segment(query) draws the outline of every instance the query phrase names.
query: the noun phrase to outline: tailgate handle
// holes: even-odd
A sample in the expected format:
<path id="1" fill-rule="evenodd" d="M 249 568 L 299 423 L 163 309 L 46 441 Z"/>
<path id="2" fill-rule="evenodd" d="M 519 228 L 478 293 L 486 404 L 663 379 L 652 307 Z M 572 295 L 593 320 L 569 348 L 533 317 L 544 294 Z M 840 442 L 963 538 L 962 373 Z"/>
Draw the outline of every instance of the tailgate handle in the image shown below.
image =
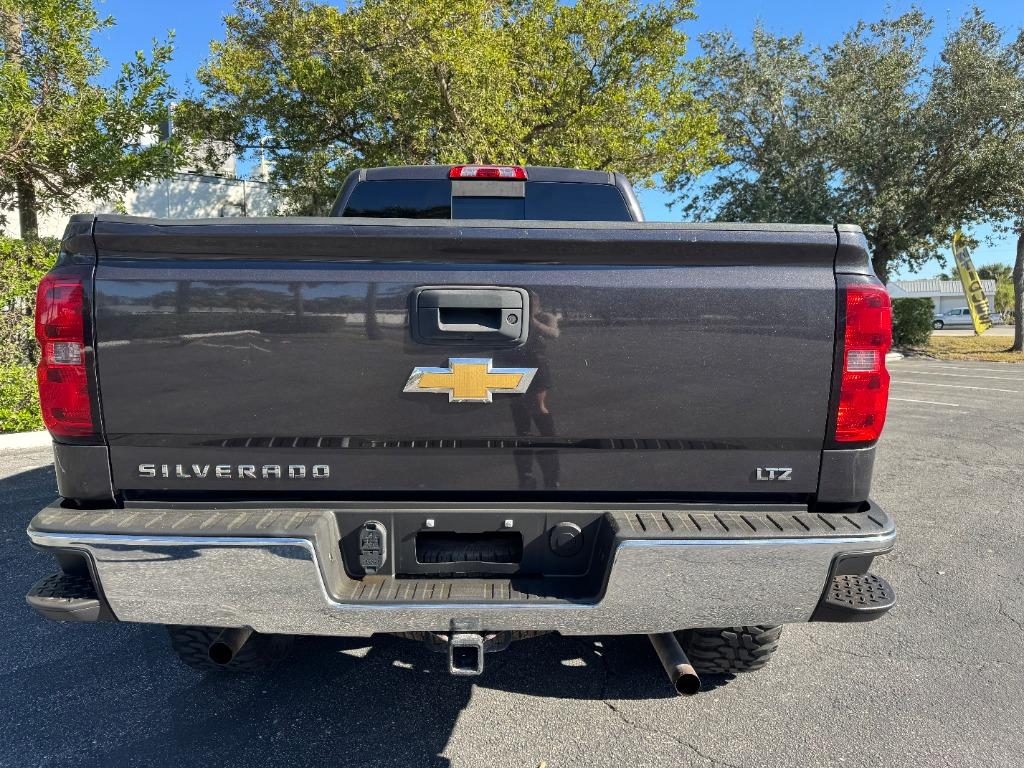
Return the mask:
<path id="1" fill-rule="evenodd" d="M 503 345 L 518 344 L 525 341 L 528 329 L 528 293 L 520 288 L 463 286 L 426 286 L 415 289 L 412 294 L 411 323 L 413 338 L 420 343 L 454 345 L 494 344 Z"/>

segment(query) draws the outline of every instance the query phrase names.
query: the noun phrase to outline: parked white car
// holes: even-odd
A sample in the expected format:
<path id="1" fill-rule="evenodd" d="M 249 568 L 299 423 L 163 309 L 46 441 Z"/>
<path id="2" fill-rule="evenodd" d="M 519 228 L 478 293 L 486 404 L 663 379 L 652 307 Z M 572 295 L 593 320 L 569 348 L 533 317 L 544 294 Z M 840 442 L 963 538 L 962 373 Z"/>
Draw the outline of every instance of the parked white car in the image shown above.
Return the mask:
<path id="1" fill-rule="evenodd" d="M 934 313 L 933 328 L 937 330 L 949 326 L 973 326 L 973 321 L 968 307 L 962 307 L 949 310 L 943 313 Z M 991 312 L 990 317 L 992 324 L 998 324 L 1002 323 L 1002 318 L 999 312 Z"/>

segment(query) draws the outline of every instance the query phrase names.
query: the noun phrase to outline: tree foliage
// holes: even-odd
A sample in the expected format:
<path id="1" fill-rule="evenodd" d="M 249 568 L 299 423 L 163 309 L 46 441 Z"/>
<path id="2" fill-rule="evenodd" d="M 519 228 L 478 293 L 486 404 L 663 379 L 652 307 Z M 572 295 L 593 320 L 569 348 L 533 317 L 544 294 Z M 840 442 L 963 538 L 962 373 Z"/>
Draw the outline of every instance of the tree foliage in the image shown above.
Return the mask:
<path id="1" fill-rule="evenodd" d="M 692 0 L 672 0 L 642 7 L 632 0 L 582 0 L 570 5 L 551 0 L 364 0 L 341 9 L 311 0 L 239 0 L 226 21 L 225 39 L 213 43 L 210 61 L 197 73 L 203 95 L 182 104 L 175 119 L 197 137 L 229 142 L 238 151 L 266 150 L 274 161 L 274 176 L 296 212 L 321 212 L 330 205 L 344 175 L 354 167 L 405 164 L 480 162 L 545 164 L 619 170 L 641 185 L 657 175 L 700 174 L 722 158 L 714 115 L 690 90 L 693 66 L 684 62 L 687 38 L 680 25 L 692 17 Z"/>
<path id="2" fill-rule="evenodd" d="M 1012 279 L 1008 281 L 997 283 L 994 299 L 995 308 L 1002 316 L 1004 323 L 1014 317 L 1014 289 Z"/>
<path id="3" fill-rule="evenodd" d="M 926 345 L 932 333 L 935 307 L 930 298 L 898 298 L 892 300 L 893 320 L 893 346 L 898 347 L 907 347 Z"/>
<path id="4" fill-rule="evenodd" d="M 822 156 L 820 129 L 816 114 L 816 93 L 807 85 L 818 77 L 818 64 L 807 51 L 802 36 L 776 37 L 757 26 L 753 34 L 752 47 L 748 50 L 740 47 L 729 32 L 703 34 L 700 40 L 707 56 L 707 65 L 696 75 L 696 90 L 719 114 L 719 120 L 730 162 L 718 171 L 709 183 L 702 180 L 698 195 L 687 208 L 698 218 L 712 217 L 728 221 L 789 222 L 827 222 L 832 215 L 833 195 L 829 187 L 830 172 Z M 671 190 L 688 190 L 697 179 L 687 175 L 667 179 Z"/>
<path id="5" fill-rule="evenodd" d="M 991 263 L 977 267 L 977 273 L 981 279 L 993 280 L 998 284 L 1004 282 L 1012 282 L 1012 265 L 997 263 Z"/>
<path id="6" fill-rule="evenodd" d="M 0 433 L 43 428 L 39 409 L 35 366 L 38 361 L 39 350 L 34 337 L 34 314 L 36 289 L 41 278 L 54 264 L 60 246 L 56 240 L 37 239 L 29 241 L 0 237 Z"/>
<path id="7" fill-rule="evenodd" d="M 860 23 L 836 43 L 824 49 L 807 46 L 800 37 L 778 37 L 757 28 L 750 51 L 740 47 L 728 33 L 701 37 L 708 64 L 699 73 L 695 93 L 718 110 L 731 163 L 709 184 L 697 186 L 694 176 L 669 179 L 673 190 L 690 194 L 688 211 L 697 216 L 760 221 L 838 221 L 860 224 L 872 249 L 875 270 L 884 280 L 897 263 L 915 268 L 947 248 L 953 230 L 971 223 L 1000 220 L 1011 205 L 1003 191 L 1024 177 L 1024 31 L 1012 39 L 975 9 L 948 34 L 937 61 L 927 62 L 926 44 L 933 27 L 931 20 L 917 10 L 873 23 Z"/>
<path id="8" fill-rule="evenodd" d="M 0 236 L 0 365 L 34 365 L 38 360 L 38 347 L 34 334 L 34 314 L 36 289 L 42 277 L 54 266 L 60 243 L 51 239 L 40 239 L 28 241 Z"/>
<path id="9" fill-rule="evenodd" d="M 149 57 L 139 50 L 134 59 L 122 65 L 109 86 L 98 82 L 107 65 L 93 43 L 94 36 L 112 26 L 112 19 L 99 17 L 91 0 L 0 0 L 0 207 L 19 206 L 23 236 L 35 235 L 38 213 L 71 205 L 82 194 L 102 199 L 173 170 L 181 148 L 176 141 L 152 142 L 154 129 L 166 116 L 172 93 L 165 67 L 171 56 L 171 43 L 156 43 Z"/>

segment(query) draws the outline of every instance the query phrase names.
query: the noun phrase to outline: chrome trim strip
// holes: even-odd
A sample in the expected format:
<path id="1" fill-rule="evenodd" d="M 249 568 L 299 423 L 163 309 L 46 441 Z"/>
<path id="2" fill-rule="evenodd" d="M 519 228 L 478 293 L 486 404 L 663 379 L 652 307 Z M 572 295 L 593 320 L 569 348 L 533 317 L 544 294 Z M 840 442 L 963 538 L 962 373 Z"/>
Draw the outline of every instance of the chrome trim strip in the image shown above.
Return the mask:
<path id="1" fill-rule="evenodd" d="M 818 603 L 832 558 L 844 552 L 882 554 L 892 548 L 896 532 L 866 537 L 684 540 L 625 540 L 615 550 L 605 592 L 597 602 L 415 602 L 397 603 L 341 602 L 330 596 L 323 566 L 338 567 L 330 551 L 325 564 L 312 541 L 303 538 L 163 536 L 53 533 L 28 530 L 31 541 L 40 547 L 85 549 L 92 557 L 104 594 L 116 616 L 123 621 L 221 626 L 248 625 L 261 632 L 362 636 L 378 632 L 447 631 L 454 620 L 476 619 L 484 629 L 539 629 L 571 634 L 647 633 L 697 626 L 723 626 L 807 621 Z"/>
<path id="2" fill-rule="evenodd" d="M 316 554 L 312 542 L 305 538 L 265 537 L 147 536 L 135 534 L 108 534 L 39 532 L 30 528 L 26 531 L 32 542 L 44 547 L 59 547 L 58 542 L 85 544 L 114 544 L 178 546 L 257 546 L 300 545 Z M 871 536 L 853 537 L 714 539 L 630 539 L 619 543 L 618 549 L 637 547 L 697 546 L 723 546 L 789 545 L 804 544 L 872 544 L 895 541 L 895 532 Z"/>
<path id="3" fill-rule="evenodd" d="M 785 545 L 808 544 L 822 545 L 834 543 L 851 544 L 860 542 L 871 543 L 891 542 L 895 540 L 895 531 L 889 533 L 872 536 L 854 537 L 832 537 L 778 538 L 718 539 L 631 539 L 621 542 L 619 547 L 674 546 L 707 545 L 707 546 L 732 545 L 752 546 L 780 544 Z"/>
<path id="4" fill-rule="evenodd" d="M 148 536 L 136 534 L 107 534 L 42 532 L 29 528 L 27 534 L 32 542 L 42 547 L 59 547 L 61 541 L 65 544 L 122 544 L 144 546 L 150 545 L 171 546 L 257 546 L 297 545 L 305 547 L 313 554 L 314 548 L 311 541 L 304 538 L 270 537 L 214 537 L 192 536 Z"/>

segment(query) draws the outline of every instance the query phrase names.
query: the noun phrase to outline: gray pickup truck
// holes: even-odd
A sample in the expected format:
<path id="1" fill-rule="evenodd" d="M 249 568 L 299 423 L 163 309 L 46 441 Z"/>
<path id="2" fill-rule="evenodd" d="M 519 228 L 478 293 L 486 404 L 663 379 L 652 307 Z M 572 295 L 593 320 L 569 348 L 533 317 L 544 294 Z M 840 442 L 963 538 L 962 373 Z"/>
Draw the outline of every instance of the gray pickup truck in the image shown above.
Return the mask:
<path id="1" fill-rule="evenodd" d="M 300 635 L 401 634 L 446 653 L 451 673 L 480 674 L 486 654 L 534 634 L 647 634 L 679 693 L 699 690 L 699 673 L 734 673 L 761 668 L 776 648 L 785 622 L 873 620 L 893 605 L 894 591 L 868 567 L 894 545 L 894 523 L 869 497 L 873 460 L 887 405 L 891 310 L 858 228 L 851 226 L 645 223 L 628 182 L 618 174 L 537 167 L 435 166 L 360 170 L 347 178 L 331 218 L 180 220 L 81 215 L 70 220 L 57 265 L 38 288 L 41 406 L 53 439 L 59 498 L 33 517 L 27 536 L 60 566 L 31 589 L 27 601 L 49 619 L 162 623 L 182 660 L 205 670 L 251 670 L 278 662 Z"/>

